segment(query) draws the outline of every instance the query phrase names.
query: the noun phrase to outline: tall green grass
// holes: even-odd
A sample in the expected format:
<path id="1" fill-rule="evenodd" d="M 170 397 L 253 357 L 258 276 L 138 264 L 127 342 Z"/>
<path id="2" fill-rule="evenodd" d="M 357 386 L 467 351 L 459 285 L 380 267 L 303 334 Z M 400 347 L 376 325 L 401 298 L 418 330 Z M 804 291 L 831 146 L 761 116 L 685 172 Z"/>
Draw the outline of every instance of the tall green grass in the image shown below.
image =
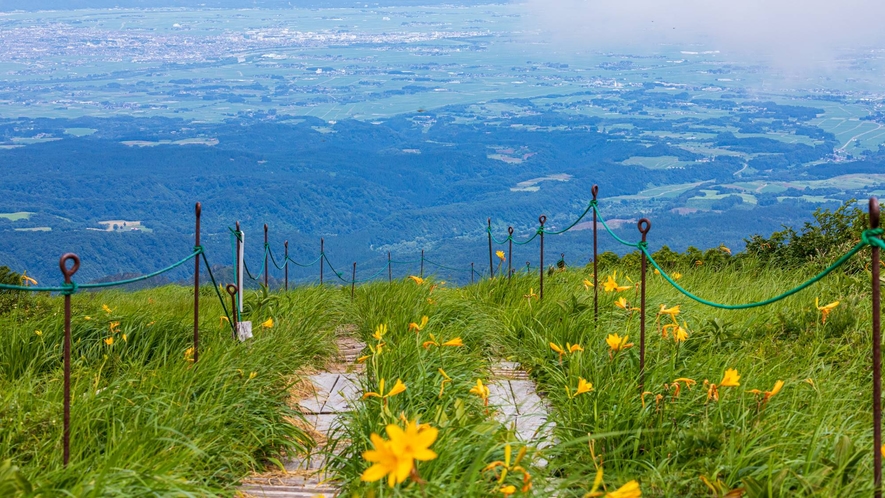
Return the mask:
<path id="1" fill-rule="evenodd" d="M 340 293 L 322 288 L 304 288 L 286 295 L 249 293 L 244 318 L 254 320 L 256 338 L 241 344 L 232 340 L 230 327 L 219 319 L 223 313 L 211 287 L 203 289 L 201 307 L 201 345 L 198 364 L 186 360 L 192 337 L 193 290 L 185 288 L 166 287 L 132 293 L 106 292 L 73 296 L 72 398 L 71 459 L 68 468 L 62 466 L 62 298 L 38 297 L 29 308 L 0 317 L 0 461 L 11 460 L 0 473 L 0 488 L 4 495 L 75 496 L 108 496 L 232 494 L 232 486 L 254 468 L 263 469 L 268 460 L 304 451 L 314 442 L 285 418 L 301 416 L 286 405 L 294 373 L 301 367 L 321 364 L 334 352 L 333 329 L 342 312 Z M 274 328 L 260 328 L 259 323 L 274 317 Z"/>

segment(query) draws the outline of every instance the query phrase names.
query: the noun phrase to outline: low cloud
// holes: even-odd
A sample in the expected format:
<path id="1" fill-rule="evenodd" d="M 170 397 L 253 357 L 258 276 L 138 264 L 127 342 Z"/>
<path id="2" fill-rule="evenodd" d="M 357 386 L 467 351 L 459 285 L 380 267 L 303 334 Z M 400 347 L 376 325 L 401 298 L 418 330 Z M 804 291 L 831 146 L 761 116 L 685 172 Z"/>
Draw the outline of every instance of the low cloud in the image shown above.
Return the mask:
<path id="1" fill-rule="evenodd" d="M 615 51 L 627 48 L 649 52 L 665 52 L 669 49 L 690 50 L 720 50 L 727 56 L 758 61 L 786 69 L 816 67 L 821 69 L 832 68 L 840 54 L 885 47 L 885 29 L 880 25 L 885 17 L 885 0 L 727 0 L 528 0 L 526 4 L 529 10 L 524 19 L 527 28 L 541 30 L 555 42 L 578 46 L 588 50 Z"/>

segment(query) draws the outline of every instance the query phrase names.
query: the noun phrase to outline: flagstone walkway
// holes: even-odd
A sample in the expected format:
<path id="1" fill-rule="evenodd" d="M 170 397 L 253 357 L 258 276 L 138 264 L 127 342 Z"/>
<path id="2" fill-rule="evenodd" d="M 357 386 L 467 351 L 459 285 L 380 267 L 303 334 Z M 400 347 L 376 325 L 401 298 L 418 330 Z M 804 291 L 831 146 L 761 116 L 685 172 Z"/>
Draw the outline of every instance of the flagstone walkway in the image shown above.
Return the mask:
<path id="1" fill-rule="evenodd" d="M 298 401 L 298 407 L 303 413 L 317 444 L 309 455 L 296 457 L 284 463 L 286 471 L 253 476 L 245 479 L 239 490 L 241 495 L 258 498 L 333 498 L 340 490 L 334 482 L 329 482 L 325 469 L 326 464 L 324 448 L 326 440 L 336 422 L 336 418 L 350 410 L 350 404 L 359 397 L 358 377 L 362 367 L 354 362 L 365 345 L 346 334 L 352 333 L 353 329 L 348 326 L 337 330 L 338 357 L 323 372 L 307 376 L 312 388 L 312 394 Z"/>
<path id="2" fill-rule="evenodd" d="M 244 480 L 239 492 L 241 496 L 260 498 L 333 498 L 340 491 L 335 482 L 329 482 L 325 469 L 324 444 L 340 415 L 349 411 L 353 402 L 359 399 L 359 377 L 363 367 L 354 362 L 366 345 L 349 336 L 353 329 L 345 327 L 337 332 L 338 357 L 322 372 L 307 376 L 312 388 L 312 393 L 297 403 L 303 414 L 311 432 L 318 444 L 309 455 L 296 457 L 284 463 L 285 471 L 252 476 Z M 549 445 L 552 428 L 547 422 L 548 407 L 536 391 L 534 383 L 518 363 L 499 361 L 491 369 L 489 403 L 497 408 L 495 416 L 499 422 L 514 428 L 518 438 L 539 448 Z"/>

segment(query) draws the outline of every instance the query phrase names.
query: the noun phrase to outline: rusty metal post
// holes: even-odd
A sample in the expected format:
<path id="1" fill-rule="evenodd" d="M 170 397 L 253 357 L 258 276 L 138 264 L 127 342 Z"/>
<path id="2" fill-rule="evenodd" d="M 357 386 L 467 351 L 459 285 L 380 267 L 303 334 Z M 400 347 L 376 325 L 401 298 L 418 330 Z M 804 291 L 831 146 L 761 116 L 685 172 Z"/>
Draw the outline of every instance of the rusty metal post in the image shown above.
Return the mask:
<path id="1" fill-rule="evenodd" d="M 493 257 L 492 239 L 491 230 L 491 221 L 488 217 L 488 240 L 489 252 L 490 274 L 490 278 L 494 278 Z"/>
<path id="2" fill-rule="evenodd" d="M 880 263 L 880 248 L 874 245 L 871 247 L 872 257 L 872 345 L 873 389 L 873 420 L 874 426 L 873 430 L 874 444 L 874 478 L 875 498 L 882 498 L 882 455 L 881 451 L 882 439 L 881 429 L 882 421 L 881 392 L 881 298 Z M 869 203 L 870 229 L 879 228 L 880 216 L 879 203 L 877 197 L 871 197 Z"/>
<path id="3" fill-rule="evenodd" d="M 644 383 L 645 355 L 646 316 L 646 288 L 647 258 L 645 252 L 640 249 L 641 255 L 641 289 L 640 312 L 640 366 L 639 385 L 640 393 L 643 392 Z M 647 234 L 650 229 L 651 225 L 650 221 L 645 218 L 641 218 L 637 225 L 641 235 L 642 244 L 645 245 L 647 241 Z"/>
<path id="4" fill-rule="evenodd" d="M 288 242 L 287 239 L 284 243 L 284 287 L 285 291 L 288 291 L 288 264 L 289 260 L 288 253 Z"/>
<path id="5" fill-rule="evenodd" d="M 475 283 L 474 282 L 474 275 L 475 271 L 474 268 L 474 264 L 475 263 L 471 262 L 471 284 Z"/>
<path id="6" fill-rule="evenodd" d="M 265 250 L 264 259 L 264 284 L 265 288 L 268 288 L 268 258 L 269 260 L 268 253 L 269 249 L 268 240 L 268 228 L 267 224 L 264 224 L 264 246 Z"/>
<path id="7" fill-rule="evenodd" d="M 324 252 L 324 240 L 325 239 L 321 238 L 321 244 L 320 265 L 320 285 L 324 284 L 323 283 L 323 269 L 325 261 L 323 260 L 325 259 Z"/>
<path id="8" fill-rule="evenodd" d="M 598 191 L 599 190 L 598 185 L 593 185 L 591 191 L 593 198 L 593 224 L 592 228 L 593 234 L 593 264 L 594 304 L 594 319 L 598 322 L 598 243 L 597 220 L 596 204 Z"/>
<path id="9" fill-rule="evenodd" d="M 423 248 L 421 252 L 420 271 L 420 277 L 423 278 L 424 276 L 424 251 Z"/>
<path id="10" fill-rule="evenodd" d="M 194 287 L 194 315 L 193 338 L 193 358 L 195 365 L 198 361 L 199 341 L 199 333 L 198 329 L 199 323 L 199 297 L 200 275 L 200 255 L 196 255 L 195 260 Z M 197 202 L 195 206 L 195 252 L 200 246 L 201 242 L 200 238 L 201 224 L 201 203 Z"/>
<path id="11" fill-rule="evenodd" d="M 392 269 L 391 254 L 388 250 L 388 269 L 389 283 L 392 283 Z"/>
<path id="12" fill-rule="evenodd" d="M 514 230 L 511 225 L 508 229 L 508 240 L 509 244 L 508 251 L 508 281 L 512 276 L 512 248 L 513 242 L 512 237 Z"/>
<path id="13" fill-rule="evenodd" d="M 231 319 L 233 320 L 233 339 L 236 340 L 237 338 L 239 315 L 239 311 L 237 305 L 238 300 L 237 296 L 238 292 L 238 287 L 233 284 L 229 284 L 226 286 L 226 290 L 231 297 L 232 307 L 233 305 L 232 315 Z"/>
<path id="14" fill-rule="evenodd" d="M 544 263 L 544 225 L 546 221 L 546 216 L 542 215 L 539 217 L 540 227 L 539 231 L 540 237 L 540 279 L 539 300 L 543 300 L 544 282 L 544 270 L 545 272 Z"/>
<path id="15" fill-rule="evenodd" d="M 356 279 L 355 280 L 357 262 L 354 262 L 353 267 L 352 280 L 351 295 L 351 299 L 353 302 L 354 298 L 354 295 Z"/>
<path id="16" fill-rule="evenodd" d="M 64 373 L 63 430 L 63 462 L 66 467 L 70 457 L 70 409 L 71 401 L 70 378 L 71 374 L 70 370 L 71 344 L 71 294 L 66 293 L 64 297 L 64 336 L 63 351 Z M 80 260 L 78 256 L 72 253 L 67 253 L 62 255 L 59 261 L 59 266 L 64 278 L 65 284 L 72 284 L 71 278 L 78 271 L 80 264 Z M 73 264 L 69 269 L 67 266 L 67 260 L 71 260 Z"/>
<path id="17" fill-rule="evenodd" d="M 244 279 L 241 271 L 240 270 L 240 262 L 243 257 L 241 253 L 242 249 L 239 241 L 241 240 L 242 236 L 240 228 L 240 224 L 238 220 L 235 225 L 236 231 L 236 235 L 237 239 L 236 244 L 235 278 L 236 286 L 238 289 L 241 284 L 244 284 Z M 239 309 L 239 296 L 237 302 L 237 309 Z"/>

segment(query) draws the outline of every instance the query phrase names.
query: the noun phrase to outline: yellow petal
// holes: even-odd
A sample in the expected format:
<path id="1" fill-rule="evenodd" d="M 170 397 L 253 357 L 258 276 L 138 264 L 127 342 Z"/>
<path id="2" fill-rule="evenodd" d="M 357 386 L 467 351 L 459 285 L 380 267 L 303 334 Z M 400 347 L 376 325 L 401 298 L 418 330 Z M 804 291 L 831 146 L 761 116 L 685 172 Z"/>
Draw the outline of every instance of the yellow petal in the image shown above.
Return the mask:
<path id="1" fill-rule="evenodd" d="M 442 346 L 448 346 L 457 347 L 462 346 L 464 345 L 461 338 L 457 336 L 457 338 L 452 339 L 442 344 Z"/>
<path id="2" fill-rule="evenodd" d="M 274 322 L 273 317 L 269 318 L 261 324 L 262 329 L 263 328 L 273 328 L 274 324 Z"/>
<path id="3" fill-rule="evenodd" d="M 398 378 L 392 389 L 387 393 L 385 397 L 389 397 L 394 396 L 403 392 L 406 390 L 406 385 Z"/>

